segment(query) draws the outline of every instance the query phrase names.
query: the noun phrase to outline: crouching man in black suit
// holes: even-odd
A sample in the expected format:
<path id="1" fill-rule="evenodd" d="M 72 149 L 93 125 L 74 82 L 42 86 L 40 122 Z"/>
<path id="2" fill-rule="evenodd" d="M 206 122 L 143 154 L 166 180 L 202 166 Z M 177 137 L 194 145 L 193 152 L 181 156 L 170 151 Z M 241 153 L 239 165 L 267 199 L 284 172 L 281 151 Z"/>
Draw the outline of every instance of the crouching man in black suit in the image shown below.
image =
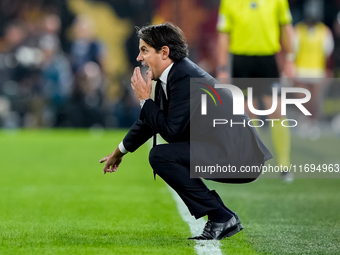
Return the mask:
<path id="1" fill-rule="evenodd" d="M 188 47 L 182 31 L 177 27 L 169 23 L 154 26 L 150 25 L 137 30 L 137 34 L 140 39 L 139 46 L 140 51 L 137 60 L 149 68 L 146 82 L 142 77 L 139 66 L 135 68 L 131 81 L 132 88 L 141 105 L 141 113 L 139 118 L 134 124 L 118 147 L 108 156 L 100 160 L 100 163 L 106 162 L 104 168 L 104 173 L 116 171 L 126 153 L 133 152 L 150 138 L 158 133 L 169 144 L 156 145 L 154 140 L 154 146 L 150 152 L 149 160 L 155 174 L 159 175 L 165 182 L 175 190 L 184 202 L 193 216 L 197 218 L 208 215 L 208 221 L 201 235 L 193 238 L 203 240 L 215 239 L 219 240 L 234 235 L 243 228 L 237 215 L 224 205 L 217 193 L 208 189 L 201 178 L 190 178 L 190 161 L 196 155 L 191 155 L 192 151 L 191 145 L 195 144 L 195 150 L 204 154 L 205 145 L 200 146 L 200 141 L 190 142 L 190 123 L 192 116 L 190 109 L 190 78 L 204 78 L 212 87 L 218 82 L 207 73 L 188 59 Z M 211 148 L 207 153 L 212 161 L 211 155 L 222 156 L 226 162 L 240 163 L 245 162 L 249 165 L 261 165 L 266 160 L 271 158 L 271 154 L 261 140 L 254 128 L 248 127 L 235 127 L 218 131 L 220 137 L 211 140 L 214 146 L 220 150 L 217 154 L 211 153 Z M 229 90 L 224 89 L 222 95 L 230 109 L 226 109 L 225 116 L 232 117 L 232 96 Z M 259 174 L 252 178 L 244 179 L 227 178 L 215 180 L 222 182 L 248 182 L 257 178 Z M 155 91 L 155 100 L 150 99 L 151 87 L 151 80 L 157 81 Z M 238 118 L 245 120 L 250 120 L 246 114 Z M 204 130 L 197 131 L 204 134 Z"/>

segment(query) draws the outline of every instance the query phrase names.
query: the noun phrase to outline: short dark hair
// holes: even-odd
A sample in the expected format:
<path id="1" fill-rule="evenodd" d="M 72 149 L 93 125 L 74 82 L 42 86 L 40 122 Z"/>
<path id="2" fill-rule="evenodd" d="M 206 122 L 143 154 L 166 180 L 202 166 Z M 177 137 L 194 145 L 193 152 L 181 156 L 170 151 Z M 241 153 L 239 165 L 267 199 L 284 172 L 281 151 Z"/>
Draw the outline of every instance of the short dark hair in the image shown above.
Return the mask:
<path id="1" fill-rule="evenodd" d="M 137 36 L 144 41 L 158 52 L 160 51 L 163 46 L 168 46 L 170 50 L 169 57 L 171 59 L 175 62 L 180 60 L 188 56 L 188 46 L 186 42 L 186 39 L 182 30 L 178 27 L 170 23 L 166 22 L 159 25 L 151 25 L 143 26 L 142 28 L 136 27 L 137 32 Z"/>

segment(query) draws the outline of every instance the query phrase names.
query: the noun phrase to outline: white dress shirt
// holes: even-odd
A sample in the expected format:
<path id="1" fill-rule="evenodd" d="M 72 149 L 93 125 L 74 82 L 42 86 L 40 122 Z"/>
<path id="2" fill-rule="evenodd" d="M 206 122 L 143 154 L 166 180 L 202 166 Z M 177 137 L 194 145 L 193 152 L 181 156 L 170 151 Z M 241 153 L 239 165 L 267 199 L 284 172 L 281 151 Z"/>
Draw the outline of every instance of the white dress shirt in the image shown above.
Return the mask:
<path id="1" fill-rule="evenodd" d="M 171 63 L 163 72 L 159 78 L 159 79 L 161 82 L 162 87 L 166 97 L 166 99 L 168 99 L 166 85 L 167 85 L 167 81 L 168 75 L 173 65 L 173 63 Z"/>

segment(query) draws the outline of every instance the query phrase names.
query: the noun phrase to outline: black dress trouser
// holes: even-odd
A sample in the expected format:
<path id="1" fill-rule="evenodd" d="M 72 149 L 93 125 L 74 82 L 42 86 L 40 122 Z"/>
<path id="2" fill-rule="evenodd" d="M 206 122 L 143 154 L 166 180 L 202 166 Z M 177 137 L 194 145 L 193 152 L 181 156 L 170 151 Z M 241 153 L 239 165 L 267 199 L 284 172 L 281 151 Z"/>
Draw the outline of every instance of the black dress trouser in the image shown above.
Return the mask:
<path id="1" fill-rule="evenodd" d="M 161 177 L 168 185 L 176 191 L 188 208 L 191 214 L 197 219 L 208 214 L 210 211 L 218 209 L 222 206 L 224 207 L 223 202 L 215 191 L 210 191 L 208 188 L 200 178 L 190 178 L 190 146 L 189 142 L 180 142 L 178 143 L 174 143 L 158 145 L 154 146 L 150 152 L 149 159 L 151 165 L 155 173 Z M 231 214 L 233 212 L 225 207 Z"/>

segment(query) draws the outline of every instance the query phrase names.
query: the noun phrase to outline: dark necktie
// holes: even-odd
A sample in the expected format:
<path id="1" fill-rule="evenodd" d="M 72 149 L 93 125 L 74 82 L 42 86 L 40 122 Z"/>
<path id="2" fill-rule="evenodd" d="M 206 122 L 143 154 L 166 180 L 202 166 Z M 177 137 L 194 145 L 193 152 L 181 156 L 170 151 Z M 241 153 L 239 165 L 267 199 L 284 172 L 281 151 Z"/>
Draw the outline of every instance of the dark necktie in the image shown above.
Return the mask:
<path id="1" fill-rule="evenodd" d="M 156 86 L 158 86 L 158 104 L 161 110 L 164 110 L 165 108 L 166 103 L 167 101 L 164 90 L 162 84 L 163 83 L 159 80 L 157 80 L 157 82 Z"/>
<path id="2" fill-rule="evenodd" d="M 164 110 L 164 105 L 166 98 L 165 99 L 165 94 L 162 87 L 162 82 L 158 79 L 156 84 L 155 91 L 155 103 L 159 106 L 161 110 Z M 153 146 L 156 146 L 157 144 L 157 135 L 156 131 L 154 131 L 153 142 Z M 154 175 L 154 179 L 156 180 L 156 175 L 155 171 L 153 171 Z"/>
<path id="3" fill-rule="evenodd" d="M 164 110 L 164 103 L 165 95 L 162 86 L 161 82 L 158 78 L 155 89 L 155 103 L 159 106 L 161 110 Z M 156 130 L 154 133 L 153 144 L 153 146 L 155 146 L 157 145 Z"/>

